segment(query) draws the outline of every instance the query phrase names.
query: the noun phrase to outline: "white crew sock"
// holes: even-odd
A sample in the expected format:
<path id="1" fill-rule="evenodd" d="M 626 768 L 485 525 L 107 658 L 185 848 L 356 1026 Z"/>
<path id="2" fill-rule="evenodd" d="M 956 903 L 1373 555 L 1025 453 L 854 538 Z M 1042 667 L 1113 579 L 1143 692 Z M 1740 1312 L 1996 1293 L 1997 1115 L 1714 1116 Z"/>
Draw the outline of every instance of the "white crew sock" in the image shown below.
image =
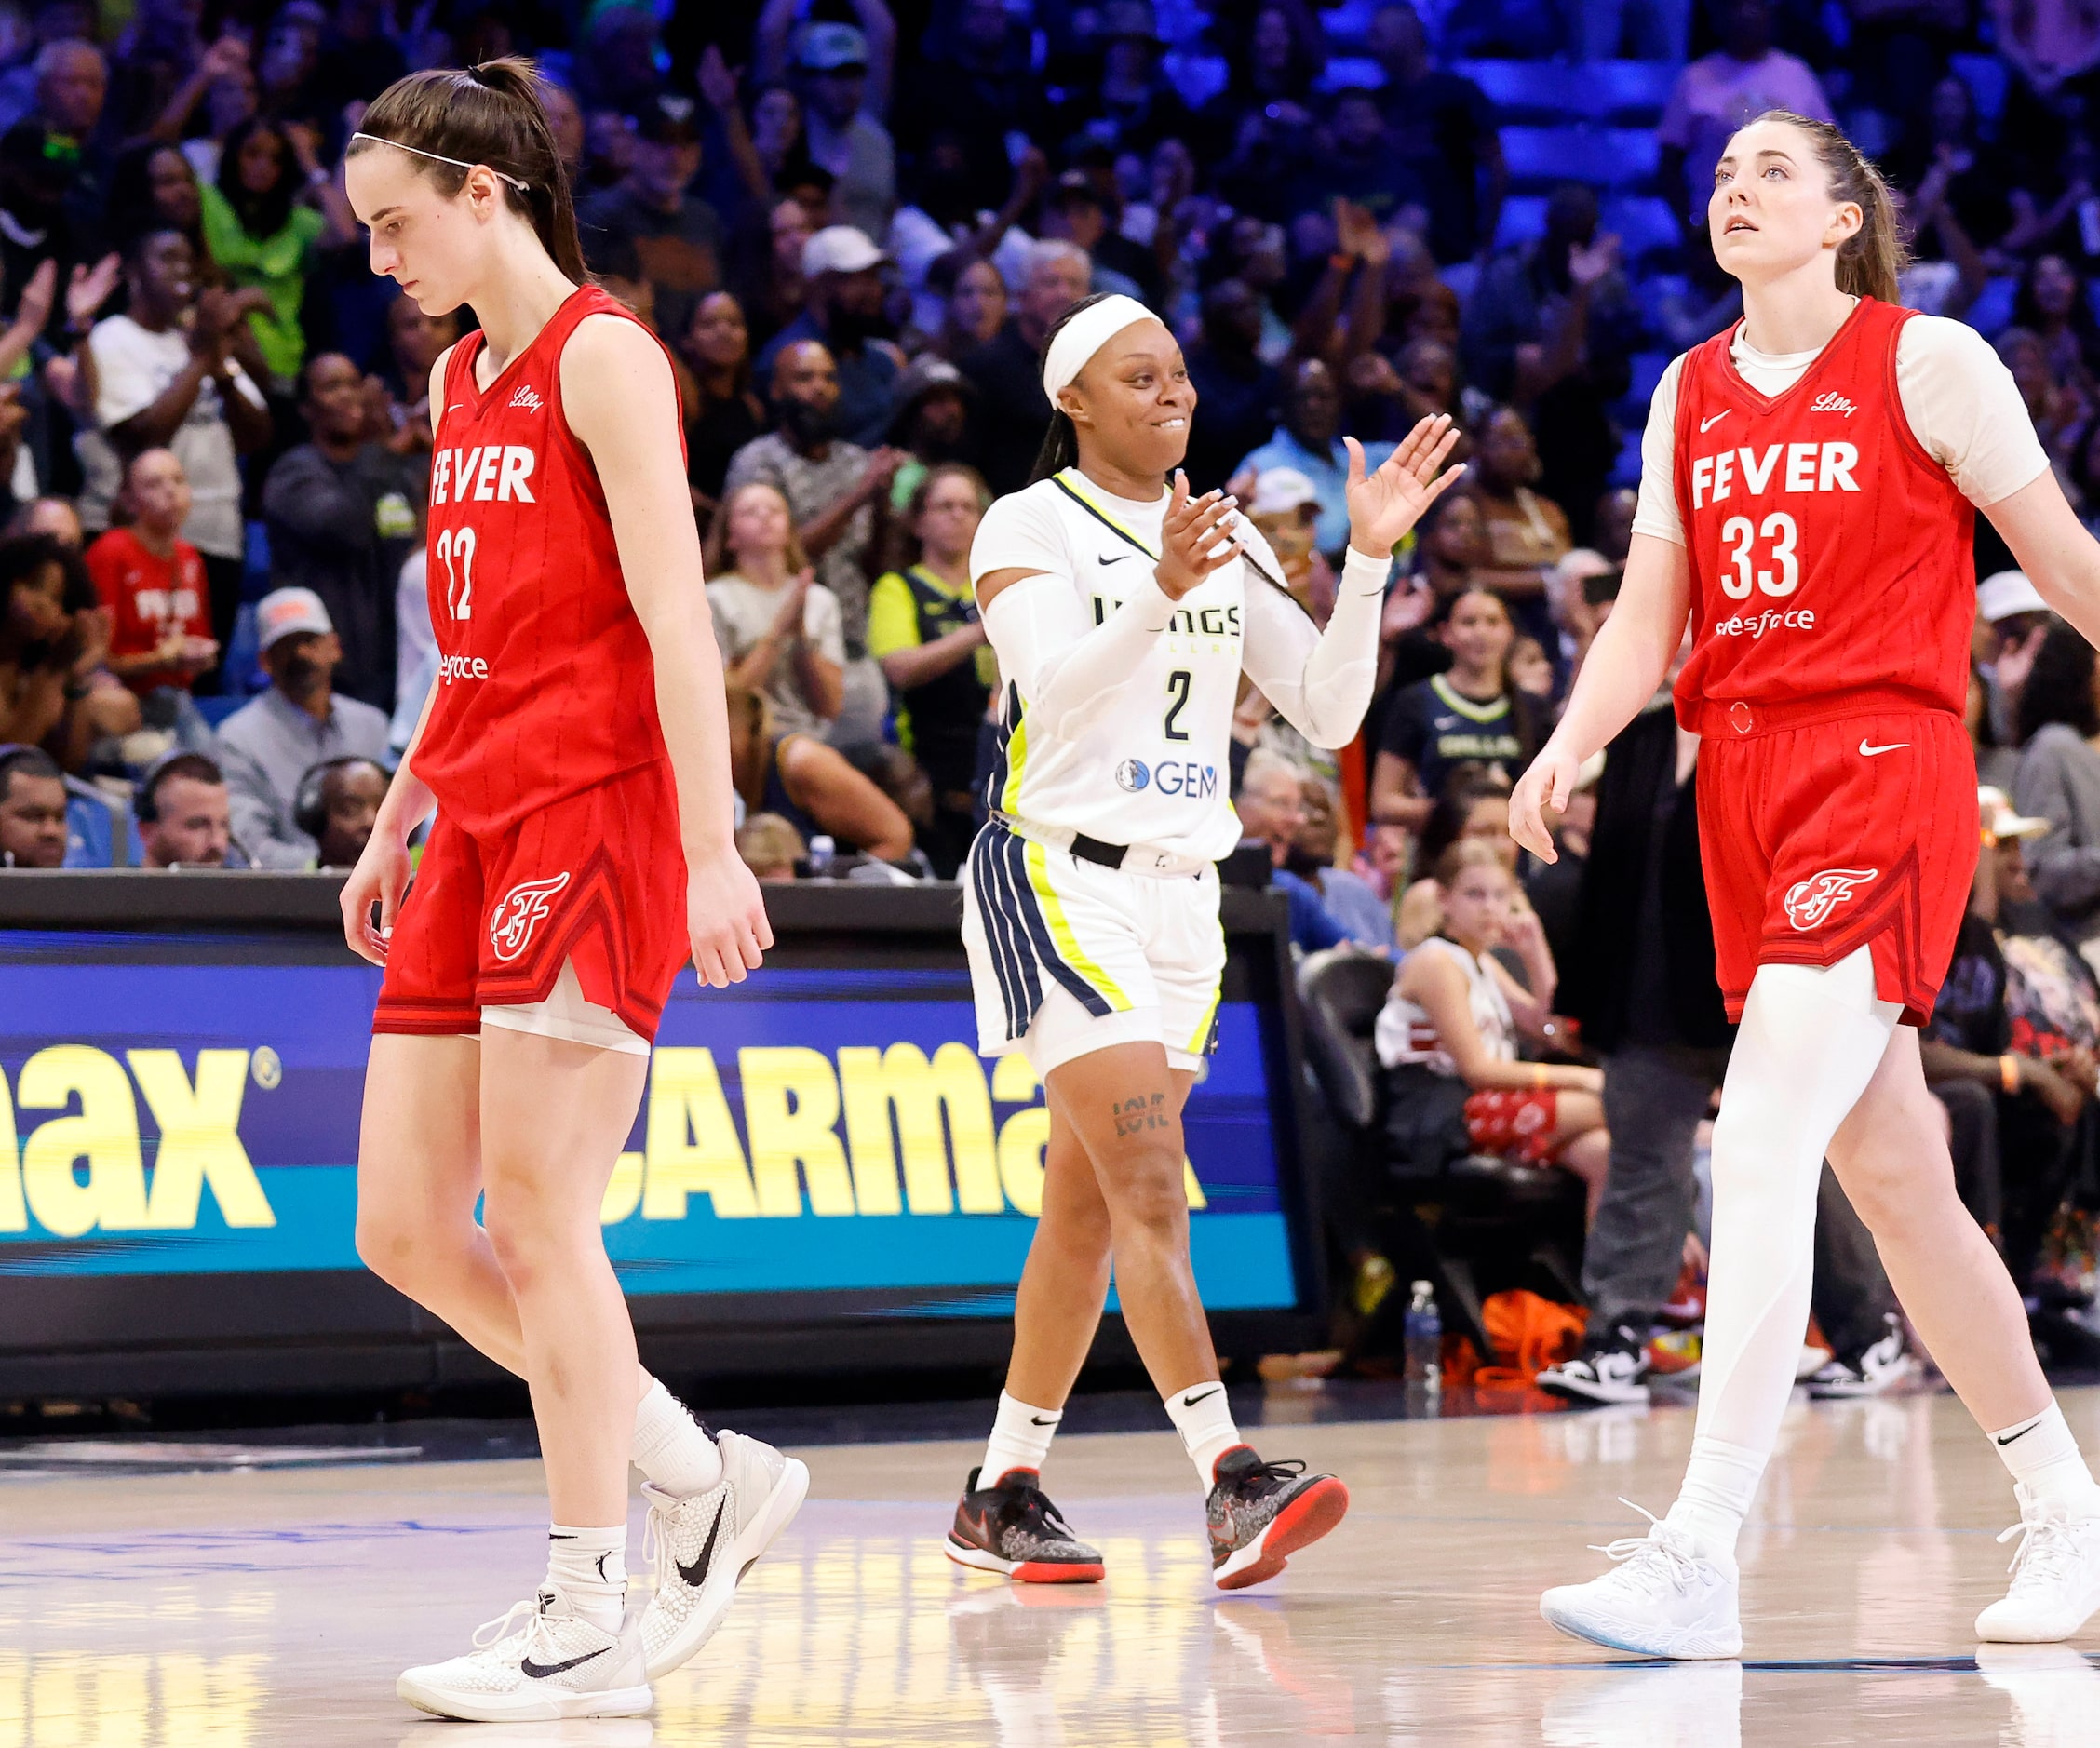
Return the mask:
<path id="1" fill-rule="evenodd" d="M 2095 1483 L 2057 1402 L 2053 1398 L 2046 1411 L 1990 1434 L 1996 1451 L 2014 1479 L 2039 1499 L 2066 1505 L 2080 1515 L 2100 1515 L 2100 1484 Z"/>
<path id="2" fill-rule="evenodd" d="M 621 1630 L 626 1585 L 625 1560 L 628 1526 L 625 1523 L 602 1528 L 550 1525 L 549 1563 L 545 1586 L 563 1599 L 574 1613 L 611 1634 Z"/>
<path id="3" fill-rule="evenodd" d="M 1062 1416 L 1062 1410 L 1039 1407 L 1022 1402 L 1002 1390 L 977 1486 L 983 1488 L 994 1487 L 1005 1474 L 1015 1470 L 1027 1470 L 1039 1474 Z"/>
<path id="4" fill-rule="evenodd" d="M 1701 1550 L 1713 1557 L 1732 1559 L 1735 1540 L 1792 1392 L 1811 1286 L 1817 1191 L 1827 1145 L 1867 1085 L 1887 1050 L 1900 1010 L 1877 998 L 1870 952 L 1863 948 L 1834 967 L 1764 964 L 1756 974 L 1724 1083 L 1712 1147 L 1713 1234 L 1694 1455 L 1680 1512 L 1673 1507 L 1669 1520 L 1691 1528 Z"/>
<path id="5" fill-rule="evenodd" d="M 722 1479 L 722 1462 L 716 1442 L 658 1379 L 653 1379 L 637 1407 L 631 1455 L 634 1464 L 655 1485 L 677 1498 L 688 1498 L 712 1489 Z"/>
<path id="6" fill-rule="evenodd" d="M 1235 1426 L 1225 1388 L 1220 1381 L 1211 1380 L 1195 1383 L 1164 1398 L 1164 1406 L 1180 1435 L 1206 1494 L 1215 1486 L 1215 1462 L 1225 1452 L 1245 1443 Z"/>

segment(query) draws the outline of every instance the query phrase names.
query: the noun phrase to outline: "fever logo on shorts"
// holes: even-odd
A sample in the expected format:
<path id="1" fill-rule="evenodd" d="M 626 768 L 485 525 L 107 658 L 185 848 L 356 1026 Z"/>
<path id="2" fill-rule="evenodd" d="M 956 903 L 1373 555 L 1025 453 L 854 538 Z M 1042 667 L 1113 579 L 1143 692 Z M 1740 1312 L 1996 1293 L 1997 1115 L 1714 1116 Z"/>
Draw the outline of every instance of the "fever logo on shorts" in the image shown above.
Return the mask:
<path id="1" fill-rule="evenodd" d="M 496 906 L 490 924 L 490 935 L 497 959 L 506 963 L 518 958 L 529 944 L 539 921 L 549 913 L 550 900 L 567 885 L 571 877 L 566 871 L 555 877 L 520 883 L 510 890 Z"/>
<path id="2" fill-rule="evenodd" d="M 1788 889 L 1784 904 L 1790 921 L 1797 931 L 1806 931 L 1820 925 L 1837 907 L 1851 896 L 1858 887 L 1878 877 L 1878 869 L 1837 868 L 1820 872 Z"/>
<path id="3" fill-rule="evenodd" d="M 1150 769 L 1143 760 L 1130 759 L 1120 762 L 1114 769 L 1114 778 L 1119 787 L 1127 792 L 1135 793 L 1142 790 L 1148 786 L 1151 776 Z"/>

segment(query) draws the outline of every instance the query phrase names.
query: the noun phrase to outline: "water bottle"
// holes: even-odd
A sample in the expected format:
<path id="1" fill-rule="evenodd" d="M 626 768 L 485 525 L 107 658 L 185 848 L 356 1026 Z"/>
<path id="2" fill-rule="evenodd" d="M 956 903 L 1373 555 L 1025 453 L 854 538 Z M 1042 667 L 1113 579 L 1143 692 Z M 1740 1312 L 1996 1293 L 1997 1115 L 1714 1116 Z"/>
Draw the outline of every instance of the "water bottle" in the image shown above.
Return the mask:
<path id="1" fill-rule="evenodd" d="M 827 879 L 831 877 L 836 849 L 834 839 L 828 835 L 815 835 L 809 840 L 808 856 L 811 879 Z"/>
<path id="2" fill-rule="evenodd" d="M 1432 1395 L 1440 1390 L 1441 1370 L 1442 1324 L 1430 1282 L 1419 1280 L 1412 1283 L 1410 1301 L 1404 1324 L 1405 1381 L 1409 1386 L 1418 1386 Z"/>

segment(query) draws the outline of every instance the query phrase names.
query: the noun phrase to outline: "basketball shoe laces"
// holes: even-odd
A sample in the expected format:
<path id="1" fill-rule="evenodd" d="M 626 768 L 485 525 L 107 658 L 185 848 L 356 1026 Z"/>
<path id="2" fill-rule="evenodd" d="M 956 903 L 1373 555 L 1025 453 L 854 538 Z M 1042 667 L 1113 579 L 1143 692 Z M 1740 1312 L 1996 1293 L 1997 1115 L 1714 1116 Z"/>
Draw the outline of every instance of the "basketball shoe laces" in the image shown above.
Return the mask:
<path id="1" fill-rule="evenodd" d="M 546 1636 L 547 1621 L 544 1595 L 516 1602 L 504 1616 L 481 1624 L 472 1636 L 476 1653 L 491 1661 L 505 1662 L 522 1661 L 537 1648 L 549 1652 L 543 1661 L 559 1661 L 559 1655 Z M 514 1625 L 523 1615 L 522 1624 Z"/>
<path id="2" fill-rule="evenodd" d="M 1242 1499 L 1257 1500 L 1273 1486 L 1301 1477 L 1308 1467 L 1305 1459 L 1279 1459 L 1260 1461 L 1232 1478 L 1233 1490 Z"/>
<path id="3" fill-rule="evenodd" d="M 2009 1568 L 2013 1576 L 2009 1593 L 2061 1587 L 2069 1578 L 2080 1557 L 2070 1514 L 2060 1506 L 2048 1505 L 2027 1515 L 1995 1538 L 2000 1545 L 2017 1537 L 2021 1540 Z"/>
<path id="4" fill-rule="evenodd" d="M 1002 1503 L 995 1521 L 1003 1526 L 1016 1526 L 1043 1540 L 1057 1540 L 1070 1542 L 1078 1540 L 1039 1485 L 1025 1482 L 1001 1489 L 1013 1497 Z"/>
<path id="5" fill-rule="evenodd" d="M 1611 1577 L 1647 1595 L 1660 1597 L 1666 1587 L 1683 1593 L 1698 1581 L 1698 1563 L 1695 1551 L 1687 1534 L 1622 1497 L 1618 1501 L 1648 1519 L 1651 1528 L 1644 1536 L 1622 1538 L 1604 1545 L 1591 1544 L 1591 1549 L 1618 1563 Z"/>

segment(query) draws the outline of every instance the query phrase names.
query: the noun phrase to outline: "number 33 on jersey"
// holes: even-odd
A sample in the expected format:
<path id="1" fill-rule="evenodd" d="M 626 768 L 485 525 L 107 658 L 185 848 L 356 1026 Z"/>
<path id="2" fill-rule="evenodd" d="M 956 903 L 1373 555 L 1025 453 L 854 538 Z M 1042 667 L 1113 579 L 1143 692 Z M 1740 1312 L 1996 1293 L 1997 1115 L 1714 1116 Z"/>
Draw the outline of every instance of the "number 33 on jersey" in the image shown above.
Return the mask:
<path id="1" fill-rule="evenodd" d="M 1744 382 L 1730 356 L 1730 329 L 1688 353 L 1680 381 L 1674 450 L 1691 579 L 1694 651 L 1676 687 L 1681 719 L 1702 733 L 1726 733 L 1745 719 L 1732 706 L 1787 706 L 1793 712 L 1827 699 L 1834 714 L 1863 690 L 1959 713 L 1965 703 L 1973 604 L 1972 508 L 1911 430 L 1896 387 L 1897 338 L 1912 313 L 1865 297 L 1801 379 L 1780 397 L 1766 397 Z"/>

